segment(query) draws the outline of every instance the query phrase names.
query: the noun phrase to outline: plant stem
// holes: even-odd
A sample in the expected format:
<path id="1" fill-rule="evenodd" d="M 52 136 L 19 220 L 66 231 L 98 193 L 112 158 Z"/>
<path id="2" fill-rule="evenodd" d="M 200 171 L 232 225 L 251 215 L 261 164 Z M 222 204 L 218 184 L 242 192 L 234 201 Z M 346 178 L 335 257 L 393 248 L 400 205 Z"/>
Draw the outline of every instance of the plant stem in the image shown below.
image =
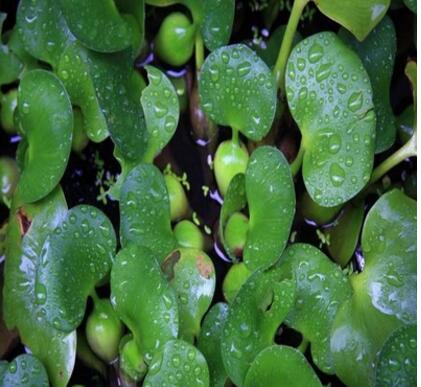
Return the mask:
<path id="1" fill-rule="evenodd" d="M 95 289 L 93 289 L 90 294 L 91 297 L 94 302 L 94 304 L 97 304 L 99 302 L 99 298 L 97 294 Z"/>
<path id="2" fill-rule="evenodd" d="M 295 0 L 292 9 L 285 32 L 280 49 L 275 66 L 273 70 L 277 86 L 282 90 L 284 89 L 284 77 L 286 64 L 291 50 L 294 37 L 302 12 L 309 0 Z"/>
<path id="3" fill-rule="evenodd" d="M 204 46 L 203 39 L 199 30 L 196 32 L 195 47 L 195 57 L 196 69 L 198 73 L 204 61 Z"/>
<path id="4" fill-rule="evenodd" d="M 239 138 L 239 131 L 237 130 L 238 129 L 232 128 L 232 142 L 237 145 L 239 146 L 240 143 Z"/>
<path id="5" fill-rule="evenodd" d="M 295 177 L 299 171 L 301 167 L 303 159 L 304 151 L 303 141 L 301 139 L 300 147 L 298 153 L 296 157 L 290 165 L 292 176 Z"/>
<path id="6" fill-rule="evenodd" d="M 308 346 L 309 342 L 307 339 L 303 338 L 300 344 L 297 348 L 297 350 L 298 350 L 304 354 Z"/>

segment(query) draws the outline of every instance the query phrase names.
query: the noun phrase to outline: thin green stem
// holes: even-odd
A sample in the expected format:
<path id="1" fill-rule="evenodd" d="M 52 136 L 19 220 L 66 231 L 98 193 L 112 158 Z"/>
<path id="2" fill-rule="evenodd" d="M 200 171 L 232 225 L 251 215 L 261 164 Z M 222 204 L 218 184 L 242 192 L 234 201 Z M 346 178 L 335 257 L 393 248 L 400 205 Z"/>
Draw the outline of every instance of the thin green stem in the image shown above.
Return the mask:
<path id="1" fill-rule="evenodd" d="M 303 10 L 309 1 L 310 0 L 295 0 L 293 5 L 286 29 L 280 49 L 275 66 L 273 70 L 276 82 L 278 87 L 282 90 L 284 90 L 284 77 L 286 65 L 292 46 L 293 41 L 296 30 Z"/>
<path id="2" fill-rule="evenodd" d="M 301 139 L 300 147 L 298 153 L 296 157 L 290 165 L 292 176 L 295 177 L 299 171 L 301 167 L 303 161 L 304 149 L 303 142 Z"/>
<path id="3" fill-rule="evenodd" d="M 240 143 L 239 136 L 239 131 L 237 130 L 238 129 L 232 128 L 232 142 L 237 145 L 241 144 Z"/>
<path id="4" fill-rule="evenodd" d="M 198 73 L 204 61 L 204 46 L 203 39 L 199 30 L 196 34 L 195 45 L 195 57 L 196 69 Z"/>
<path id="5" fill-rule="evenodd" d="M 96 292 L 95 288 L 91 291 L 90 295 L 92 299 L 94 302 L 94 304 L 97 304 L 99 302 L 99 298 Z"/>
<path id="6" fill-rule="evenodd" d="M 308 345 L 309 345 L 309 341 L 307 339 L 303 338 L 300 344 L 297 348 L 297 350 L 298 350 L 304 354 L 307 349 Z"/>

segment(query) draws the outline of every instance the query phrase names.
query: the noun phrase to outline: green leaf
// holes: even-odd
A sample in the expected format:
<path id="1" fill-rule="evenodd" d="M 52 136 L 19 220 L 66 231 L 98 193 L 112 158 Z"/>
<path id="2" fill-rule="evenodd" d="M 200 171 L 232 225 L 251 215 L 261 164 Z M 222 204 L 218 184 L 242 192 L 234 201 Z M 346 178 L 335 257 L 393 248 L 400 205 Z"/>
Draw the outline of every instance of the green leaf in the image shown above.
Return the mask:
<path id="1" fill-rule="evenodd" d="M 320 11 L 328 17 L 345 27 L 357 37 L 360 41 L 364 40 L 373 28 L 378 24 L 385 14 L 390 4 L 390 0 L 313 0 Z"/>
<path id="2" fill-rule="evenodd" d="M 396 123 L 399 137 L 401 142 L 404 144 L 408 142 L 414 132 L 414 106 L 410 104 L 396 119 Z"/>
<path id="3" fill-rule="evenodd" d="M 270 266 L 281 256 L 288 240 L 295 212 L 295 197 L 294 186 L 289 165 L 282 153 L 273 147 L 261 146 L 255 150 L 251 156 L 245 175 L 245 187 L 249 210 L 249 227 L 247 239 L 243 255 L 244 262 L 251 271 Z"/>
<path id="4" fill-rule="evenodd" d="M 121 188 L 120 207 L 120 237 L 122 246 L 124 247 L 131 243 L 142 245 L 149 248 L 155 252 L 160 262 L 176 247 L 177 243 L 171 228 L 170 213 L 170 206 L 168 194 L 163 175 L 154 165 L 148 164 L 138 164 L 127 176 Z"/>
<path id="5" fill-rule="evenodd" d="M 158 69 L 152 66 L 145 66 L 148 74 L 149 85 L 142 91 L 141 102 L 145 116 L 146 124 L 149 136 L 145 159 L 152 162 L 154 158 L 168 143 L 174 134 L 178 124 L 179 116 L 179 104 L 176 92 L 170 80 Z"/>
<path id="6" fill-rule="evenodd" d="M 416 202 L 397 190 L 393 190 L 381 196 L 370 210 L 366 218 L 362 234 L 362 247 L 365 258 L 364 272 L 353 274 L 350 278 L 354 294 L 351 300 L 343 305 L 338 312 L 333 325 L 331 335 L 331 348 L 334 359 L 336 373 L 344 383 L 351 387 L 356 386 L 369 386 L 374 379 L 373 368 L 376 354 L 382 347 L 392 331 L 405 324 L 414 324 L 416 319 Z"/>
<path id="7" fill-rule="evenodd" d="M 42 248 L 47 237 L 63 220 L 68 210 L 62 190 L 58 186 L 50 195 L 36 203 L 23 206 L 14 199 L 10 214 L 7 235 L 7 259 L 5 263 L 5 282 L 3 292 L 4 297 L 3 302 L 5 321 L 9 329 L 16 327 L 19 332 L 22 343 L 28 347 L 34 355 L 40 359 L 46 368 L 52 385 L 63 387 L 67 385 L 74 366 L 76 350 L 76 333 L 64 334 L 48 324 L 42 310 L 42 305 L 37 301 L 36 292 L 36 275 L 41 265 L 40 258 Z"/>
<path id="8" fill-rule="evenodd" d="M 113 0 L 92 0 L 88 2 L 81 0 L 59 0 L 64 17 L 71 31 L 78 40 L 84 45 L 92 50 L 106 53 L 119 51 L 128 47 L 131 42 L 131 31 L 130 26 L 124 18 L 120 15 L 116 6 Z"/>
<path id="9" fill-rule="evenodd" d="M 263 138 L 270 129 L 274 118 L 276 107 L 276 85 L 272 74 L 267 66 L 257 55 L 254 51 L 242 44 L 225 46 L 214 51 L 207 57 L 201 69 L 199 84 L 199 91 L 202 110 L 217 124 L 229 126 L 241 132 L 251 140 L 257 141 Z"/>
<path id="10" fill-rule="evenodd" d="M 69 97 L 62 83 L 53 73 L 43 70 L 32 70 L 24 75 L 19 85 L 18 98 L 18 105 L 20 120 L 28 146 L 25 155 L 25 160 L 22 173 L 17 188 L 17 193 L 23 202 L 34 202 L 44 197 L 56 187 L 64 173 L 71 150 L 73 125 L 73 113 Z"/>
<path id="11" fill-rule="evenodd" d="M 177 297 L 175 291 L 167 281 L 160 269 L 159 262 L 160 256 L 145 247 L 132 244 L 120 251 L 117 255 L 111 271 L 111 300 L 116 311 L 120 318 L 133 334 L 139 350 L 144 355 L 146 362 L 150 362 L 155 352 L 169 340 L 177 337 L 178 331 L 178 312 Z"/>
<path id="12" fill-rule="evenodd" d="M 350 260 L 356 249 L 364 217 L 364 205 L 355 206 L 350 202 L 344 209 L 342 213 L 332 226 L 325 228 L 325 234 L 329 236 L 329 243 L 327 247 L 331 256 L 341 267 L 345 267 Z"/>
<path id="13" fill-rule="evenodd" d="M 38 59 L 48 63 L 55 68 L 58 64 L 61 54 L 66 46 L 75 39 L 69 30 L 63 15 L 58 1 L 54 0 L 39 0 L 35 1 L 29 0 L 21 0 L 19 4 L 16 17 L 16 24 L 25 49 L 29 54 Z"/>
<path id="14" fill-rule="evenodd" d="M 131 53 L 129 49 L 115 54 L 102 54 L 87 50 L 77 43 L 73 43 L 68 46 L 61 57 L 58 69 L 58 73 L 70 95 L 73 104 L 81 108 L 84 118 L 88 137 L 95 142 L 101 142 L 110 134 L 112 139 L 121 153 L 129 160 L 137 160 L 141 158 L 145 150 L 146 144 L 146 130 L 143 112 L 137 94 L 134 90 L 133 77 L 133 71 L 131 61 Z"/>
<path id="15" fill-rule="evenodd" d="M 294 348 L 282 345 L 273 345 L 261 351 L 254 360 L 247 374 L 244 385 L 246 387 L 278 387 L 281 380 L 284 386 L 295 387 L 300 387 L 304 386 L 313 387 L 321 387 L 322 385 L 313 369 L 311 367 L 302 353 Z"/>
<path id="16" fill-rule="evenodd" d="M 372 92 L 368 76 L 358 56 L 350 49 L 332 32 L 320 32 L 302 41 L 294 48 L 288 60 L 286 76 L 286 88 L 288 103 L 292 114 L 300 129 L 302 136 L 302 145 L 304 150 L 303 173 L 304 183 L 309 194 L 315 202 L 328 208 L 344 203 L 354 196 L 366 185 L 372 172 L 375 134 L 375 115 L 373 109 Z"/>
<path id="17" fill-rule="evenodd" d="M 417 1 L 415 0 L 403 0 L 404 4 L 414 13 L 416 14 L 417 12 Z"/>
<path id="18" fill-rule="evenodd" d="M 286 320 L 287 325 L 300 332 L 311 344 L 311 350 L 313 361 L 325 373 L 334 373 L 333 361 L 330 349 L 330 332 L 333 321 L 341 304 L 351 297 L 351 288 L 347 278 L 338 266 L 330 261 L 319 249 L 307 244 L 295 244 L 286 249 L 279 263 L 280 269 L 286 275 L 293 275 L 296 280 L 296 297 L 295 302 Z"/>
<path id="19" fill-rule="evenodd" d="M 210 377 L 210 385 L 214 387 L 224 387 L 228 376 L 223 363 L 221 352 L 221 342 L 222 330 L 228 314 L 228 305 L 224 303 L 218 303 L 213 305 L 204 318 L 197 344 L 198 349 L 202 352 L 206 359 L 208 364 Z"/>
<path id="20" fill-rule="evenodd" d="M 113 227 L 108 218 L 99 210 L 92 206 L 80 205 L 69 210 L 66 216 L 56 229 L 49 236 L 45 242 L 39 259 L 42 264 L 38 271 L 35 287 L 37 301 L 41 304 L 49 323 L 56 328 L 65 332 L 69 332 L 77 327 L 83 319 L 88 295 L 94 290 L 96 284 L 106 276 L 110 271 L 116 247 L 116 239 Z"/>
<path id="21" fill-rule="evenodd" d="M 252 275 L 241 288 L 230 307 L 225 322 L 221 339 L 221 351 L 225 369 L 233 383 L 242 387 L 247 372 L 256 355 L 263 349 L 273 344 L 274 336 L 277 329 L 284 319 L 293 303 L 295 295 L 295 283 L 290 280 L 282 280 L 279 269 L 273 268 L 267 271 L 259 271 Z"/>
<path id="22" fill-rule="evenodd" d="M 211 51 L 227 44 L 230 38 L 234 19 L 235 7 L 235 0 L 222 0 L 217 2 L 207 1 L 203 1 L 203 21 L 201 27 L 201 31 L 205 45 Z"/>
<path id="23" fill-rule="evenodd" d="M 32 386 L 47 387 L 49 386 L 48 377 L 45 369 L 43 365 L 36 357 L 26 354 L 18 356 L 7 365 L 3 372 L 0 371 L 0 387 L 6 387 L 11 386 L 28 387 Z"/>
<path id="24" fill-rule="evenodd" d="M 165 259 L 161 265 L 163 271 L 166 275 L 172 287 L 174 288 L 178 298 L 179 318 L 179 337 L 192 344 L 200 331 L 200 324 L 203 317 L 210 305 L 214 294 L 215 286 L 215 269 L 211 259 L 203 252 L 198 250 L 192 249 L 181 248 L 176 250 Z"/>
<path id="25" fill-rule="evenodd" d="M 381 350 L 377 357 L 376 368 L 376 380 L 375 387 L 388 386 L 406 386 L 408 387 L 416 385 L 417 373 L 416 359 L 417 357 L 417 329 L 415 325 L 404 326 L 394 331 L 387 340 Z"/>
<path id="26" fill-rule="evenodd" d="M 343 29 L 338 34 L 344 42 L 358 54 L 369 76 L 373 90 L 373 101 L 377 119 L 376 134 L 376 143 L 375 150 L 377 154 L 390 148 L 395 141 L 396 133 L 395 119 L 390 102 L 390 88 L 396 53 L 396 32 L 392 20 L 386 15 L 375 29 L 371 32 L 363 42 L 358 41 L 350 33 Z M 379 64 L 382 68 L 379 72 Z"/>
<path id="27" fill-rule="evenodd" d="M 181 340 L 170 340 L 154 356 L 149 367 L 149 369 L 142 387 L 148 387 L 161 386 L 169 383 L 173 387 L 198 387 L 209 386 L 209 373 L 206 361 L 201 352 L 193 346 Z"/>

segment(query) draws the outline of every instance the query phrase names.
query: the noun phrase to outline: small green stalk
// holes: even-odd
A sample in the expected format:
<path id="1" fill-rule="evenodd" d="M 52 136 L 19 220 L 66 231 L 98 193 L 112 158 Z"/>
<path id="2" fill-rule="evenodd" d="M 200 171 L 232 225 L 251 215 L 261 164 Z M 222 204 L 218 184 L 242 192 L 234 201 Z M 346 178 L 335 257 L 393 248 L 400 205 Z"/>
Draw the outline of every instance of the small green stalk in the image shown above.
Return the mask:
<path id="1" fill-rule="evenodd" d="M 299 171 L 301 167 L 303 161 L 304 149 L 303 141 L 301 139 L 300 147 L 298 153 L 296 157 L 290 165 L 292 176 L 295 177 Z"/>
<path id="2" fill-rule="evenodd" d="M 239 138 L 239 131 L 236 129 L 232 128 L 232 142 L 237 145 L 239 146 L 240 145 Z"/>
<path id="3" fill-rule="evenodd" d="M 307 339 L 303 338 L 300 344 L 297 348 L 297 350 L 298 350 L 304 354 L 306 351 L 309 344 L 309 341 Z"/>
<path id="4" fill-rule="evenodd" d="M 284 89 L 284 77 L 286 65 L 289 55 L 291 51 L 293 40 L 300 18 L 304 8 L 310 0 L 295 0 L 293 5 L 286 29 L 275 66 L 273 70 L 276 82 L 278 87 L 283 91 Z"/>
<path id="5" fill-rule="evenodd" d="M 204 61 L 204 46 L 203 39 L 199 30 L 196 32 L 195 45 L 195 57 L 196 69 L 198 73 Z"/>

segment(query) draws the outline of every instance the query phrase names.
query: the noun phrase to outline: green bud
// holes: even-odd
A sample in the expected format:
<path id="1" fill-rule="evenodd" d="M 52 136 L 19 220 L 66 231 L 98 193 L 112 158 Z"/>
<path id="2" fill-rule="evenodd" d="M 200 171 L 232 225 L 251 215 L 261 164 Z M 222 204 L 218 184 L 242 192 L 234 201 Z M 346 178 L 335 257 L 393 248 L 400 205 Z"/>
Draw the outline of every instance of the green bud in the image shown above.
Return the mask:
<path id="1" fill-rule="evenodd" d="M 17 105 L 17 97 L 18 93 L 17 89 L 12 89 L 7 93 L 1 96 L 0 107 L 0 120 L 2 128 L 9 134 L 13 134 L 17 132 L 14 119 L 14 115 Z"/>
<path id="2" fill-rule="evenodd" d="M 147 367 L 139 350 L 135 341 L 132 337 L 132 335 L 126 335 L 122 340 L 120 344 L 120 367 L 125 375 L 127 375 L 131 380 L 138 381 L 142 379 L 146 373 Z"/>
<path id="3" fill-rule="evenodd" d="M 243 252 L 244 247 L 246 243 L 249 224 L 249 219 L 243 214 L 239 212 L 236 212 L 229 218 L 226 224 L 224 232 L 224 236 L 225 242 L 229 250 L 233 252 L 237 257 L 241 257 Z"/>
<path id="4" fill-rule="evenodd" d="M 239 262 L 241 263 L 234 264 L 230 269 L 226 275 L 223 282 L 223 293 L 225 298 L 228 303 L 232 303 L 235 297 L 242 286 L 245 283 L 252 273 L 251 273 L 243 262 Z"/>
<path id="5" fill-rule="evenodd" d="M 221 194 L 225 195 L 231 180 L 237 173 L 245 173 L 249 158 L 248 151 L 243 143 L 238 144 L 233 141 L 229 140 L 221 143 L 216 151 L 214 161 L 214 167 L 215 177 Z"/>
<path id="6" fill-rule="evenodd" d="M 205 240 L 204 236 L 198 226 L 192 222 L 188 220 L 182 220 L 176 224 L 173 231 L 178 243 L 180 247 L 192 248 L 203 251 L 205 248 Z"/>
<path id="7" fill-rule="evenodd" d="M 170 204 L 171 220 L 173 221 L 187 216 L 189 212 L 189 206 L 187 198 L 183 187 L 179 180 L 175 176 L 171 175 L 165 175 L 164 177 L 166 184 L 169 196 Z"/>
<path id="8" fill-rule="evenodd" d="M 301 199 L 301 207 L 302 215 L 308 220 L 313 221 L 319 225 L 324 225 L 332 221 L 340 211 L 342 207 L 342 205 L 331 207 L 323 207 L 313 201 L 307 192 L 304 192 Z"/>

